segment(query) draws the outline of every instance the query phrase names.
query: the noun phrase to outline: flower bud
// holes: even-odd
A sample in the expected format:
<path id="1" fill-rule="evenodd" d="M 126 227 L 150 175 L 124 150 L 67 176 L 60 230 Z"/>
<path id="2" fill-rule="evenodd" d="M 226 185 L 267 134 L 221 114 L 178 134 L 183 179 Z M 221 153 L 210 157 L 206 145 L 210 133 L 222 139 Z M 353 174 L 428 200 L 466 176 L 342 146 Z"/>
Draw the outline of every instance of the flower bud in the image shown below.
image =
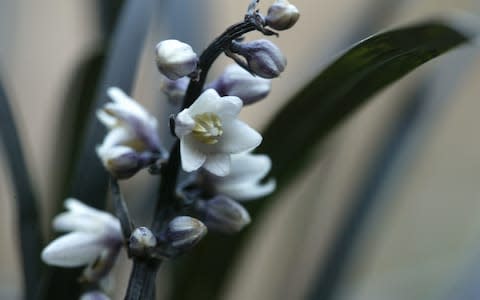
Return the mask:
<path id="1" fill-rule="evenodd" d="M 124 146 L 103 147 L 99 146 L 97 149 L 97 153 L 106 168 L 115 178 L 120 179 L 129 178 L 144 167 L 154 163 L 159 158 L 151 152 L 145 152 L 139 153 L 130 147 Z"/>
<path id="2" fill-rule="evenodd" d="M 151 230 L 145 227 L 139 227 L 134 230 L 129 239 L 129 250 L 135 252 L 135 254 L 140 255 L 146 251 L 147 249 L 155 247 L 157 244 L 157 240 Z"/>
<path id="3" fill-rule="evenodd" d="M 156 49 L 156 60 L 159 71 L 164 75 L 170 79 L 175 80 L 188 75 L 196 71 L 198 61 L 198 57 L 190 45 L 180 42 L 181 41 L 170 39 L 172 40 L 164 40 L 157 44 Z"/>
<path id="4" fill-rule="evenodd" d="M 214 88 L 218 92 L 220 96 L 235 96 L 240 98 L 244 105 L 252 104 L 266 97 L 269 93 L 271 88 L 271 84 L 270 80 L 263 78 L 254 76 L 244 69 L 236 64 L 234 64 L 227 67 L 222 75 L 216 80 L 210 84 L 209 88 Z"/>
<path id="5" fill-rule="evenodd" d="M 206 235 L 207 231 L 207 227 L 200 221 L 194 218 L 187 216 L 180 216 L 174 218 L 168 225 L 166 236 L 172 247 L 181 250 L 186 250 L 192 247 L 202 239 Z"/>
<path id="6" fill-rule="evenodd" d="M 249 212 L 241 205 L 235 201 L 223 195 L 219 195 L 206 202 L 203 208 L 205 217 L 204 221 L 208 228 L 217 231 L 229 234 L 238 232 L 251 222 Z"/>
<path id="7" fill-rule="evenodd" d="M 168 98 L 172 105 L 180 105 L 182 102 L 189 84 L 189 80 L 187 77 L 183 77 L 177 80 L 171 80 L 166 77 L 162 79 L 160 87 L 162 91 Z"/>
<path id="8" fill-rule="evenodd" d="M 110 300 L 110 297 L 99 291 L 95 290 L 87 292 L 83 294 L 82 294 L 79 300 Z"/>
<path id="9" fill-rule="evenodd" d="M 268 10 L 267 15 L 265 19 L 267 25 L 272 28 L 278 30 L 285 30 L 291 28 L 298 20 L 300 15 L 298 10 L 295 6 L 291 4 L 286 0 L 277 0 Z"/>
<path id="10" fill-rule="evenodd" d="M 283 72 L 287 62 L 280 50 L 276 45 L 268 40 L 262 39 L 249 42 L 241 43 L 236 41 L 232 42 L 230 50 L 234 53 L 236 53 L 244 57 L 247 62 L 249 71 L 263 78 L 274 78 L 279 76 L 281 72 Z"/>

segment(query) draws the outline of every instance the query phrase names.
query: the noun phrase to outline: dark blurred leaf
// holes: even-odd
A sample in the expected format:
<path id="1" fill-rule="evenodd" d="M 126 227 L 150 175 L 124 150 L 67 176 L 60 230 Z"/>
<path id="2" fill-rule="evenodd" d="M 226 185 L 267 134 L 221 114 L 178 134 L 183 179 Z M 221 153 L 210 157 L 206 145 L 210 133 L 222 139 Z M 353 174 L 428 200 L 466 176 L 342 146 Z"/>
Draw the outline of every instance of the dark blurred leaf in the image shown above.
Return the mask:
<path id="1" fill-rule="evenodd" d="M 387 206 L 392 204 L 392 197 L 382 195 L 386 188 L 405 177 L 405 173 L 411 167 L 420 148 L 428 142 L 429 133 L 444 110 L 447 103 L 453 104 L 451 96 L 468 73 L 470 67 L 475 59 L 476 49 L 463 49 L 453 53 L 425 79 L 417 83 L 413 90 L 406 95 L 405 104 L 397 113 L 391 122 L 390 128 L 380 146 L 370 155 L 371 161 L 369 165 L 365 170 L 346 205 L 345 212 L 341 219 L 333 241 L 329 246 L 311 287 L 310 299 L 336 299 L 336 293 L 341 291 L 341 282 L 346 272 L 351 271 L 353 263 L 357 269 L 365 257 L 356 259 L 355 254 L 372 252 L 358 249 L 363 246 L 374 249 L 375 237 L 369 228 L 368 224 L 373 218 L 378 224 L 378 219 Z M 458 294 L 455 299 L 460 299 Z"/>
<path id="2" fill-rule="evenodd" d="M 39 283 L 41 270 L 40 255 L 42 246 L 39 215 L 37 207 L 37 199 L 29 173 L 29 169 L 26 163 L 18 133 L 7 96 L 2 83 L 0 81 L 0 133 L 5 151 L 6 157 L 5 161 L 9 167 L 14 187 L 14 194 L 11 200 L 16 204 L 18 230 L 20 245 L 24 283 L 25 299 L 33 299 Z"/>
<path id="3" fill-rule="evenodd" d="M 467 37 L 447 22 L 433 21 L 423 24 L 410 26 L 377 34 L 362 41 L 343 53 L 315 78 L 282 109 L 278 113 L 263 134 L 264 140 L 257 152 L 269 154 L 273 161 L 272 176 L 276 178 L 279 189 L 283 188 L 308 162 L 316 144 L 323 140 L 330 132 L 376 93 L 424 63 L 468 41 Z M 177 271 L 176 286 L 172 299 L 218 299 L 220 290 L 236 255 L 241 250 L 243 241 L 248 235 L 249 229 L 236 237 L 217 237 L 210 234 L 189 257 L 185 258 Z M 248 206 L 254 222 L 267 205 L 271 205 L 275 198 L 271 197 L 267 200 L 256 201 Z"/>
<path id="4" fill-rule="evenodd" d="M 130 0 L 125 2 L 115 28 L 113 37 L 108 50 L 103 71 L 96 89 L 94 102 L 89 109 L 83 145 L 80 146 L 69 195 L 77 198 L 89 205 L 99 208 L 105 207 L 105 197 L 108 186 L 108 176 L 95 153 L 95 146 L 101 142 L 105 133 L 105 129 L 95 117 L 95 110 L 105 104 L 107 100 L 106 89 L 111 86 L 121 87 L 126 93 L 130 93 L 133 85 L 141 53 L 143 49 L 149 23 L 152 4 L 151 0 L 140 1 Z M 50 268 L 42 288 L 41 294 L 42 298 L 51 300 L 60 299 L 77 299 L 80 292 L 77 279 L 80 269 L 74 270 L 56 268 Z"/>
<path id="5" fill-rule="evenodd" d="M 99 19 L 101 29 L 104 37 L 110 36 L 114 29 L 117 19 L 120 10 L 125 0 L 96 0 L 96 2 L 98 9 L 96 10 L 99 15 L 98 19 Z"/>
<path id="6" fill-rule="evenodd" d="M 81 143 L 87 120 L 91 109 L 104 61 L 104 52 L 103 47 L 86 56 L 74 71 L 70 80 L 67 85 L 66 94 L 63 102 L 63 106 L 59 120 L 56 146 L 53 153 L 54 157 L 53 175 L 55 187 L 58 189 L 58 199 L 56 203 L 56 210 L 60 210 L 64 199 L 68 196 L 71 177 L 75 163 L 74 158 L 79 155 L 79 147 Z"/>

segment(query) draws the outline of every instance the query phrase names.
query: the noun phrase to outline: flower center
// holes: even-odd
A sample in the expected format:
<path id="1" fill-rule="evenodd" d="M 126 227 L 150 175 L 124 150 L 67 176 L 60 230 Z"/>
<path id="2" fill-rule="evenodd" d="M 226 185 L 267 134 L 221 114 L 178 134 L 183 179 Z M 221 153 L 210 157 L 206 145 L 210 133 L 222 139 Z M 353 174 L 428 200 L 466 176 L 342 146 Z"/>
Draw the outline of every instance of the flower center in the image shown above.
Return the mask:
<path id="1" fill-rule="evenodd" d="M 212 113 L 204 113 L 194 116 L 195 125 L 192 132 L 196 139 L 203 143 L 211 145 L 217 143 L 219 138 L 223 133 L 222 124 L 220 118 L 216 114 Z"/>

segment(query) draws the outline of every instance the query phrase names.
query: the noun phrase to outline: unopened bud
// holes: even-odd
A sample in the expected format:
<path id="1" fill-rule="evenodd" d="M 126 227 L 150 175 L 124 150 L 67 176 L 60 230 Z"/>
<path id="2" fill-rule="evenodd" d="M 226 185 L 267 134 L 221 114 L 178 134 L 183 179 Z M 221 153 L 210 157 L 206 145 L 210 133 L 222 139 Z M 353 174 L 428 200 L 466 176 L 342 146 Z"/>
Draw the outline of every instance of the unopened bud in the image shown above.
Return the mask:
<path id="1" fill-rule="evenodd" d="M 110 297 L 109 297 L 105 294 L 99 291 L 89 291 L 89 292 L 82 294 L 79 300 L 110 300 Z"/>
<path id="2" fill-rule="evenodd" d="M 205 219 L 204 221 L 209 229 L 230 234 L 238 232 L 243 229 L 246 225 L 250 224 L 251 220 L 247 210 L 239 203 L 225 196 L 220 195 L 206 202 L 204 208 Z"/>
<path id="3" fill-rule="evenodd" d="M 277 0 L 268 10 L 267 15 L 265 19 L 267 25 L 272 28 L 278 30 L 285 30 L 291 28 L 298 20 L 300 15 L 298 10 L 295 6 L 291 4 L 286 0 Z"/>
<path id="4" fill-rule="evenodd" d="M 214 88 L 218 92 L 220 96 L 235 96 L 240 98 L 245 106 L 251 104 L 264 98 L 269 94 L 271 87 L 271 83 L 269 79 L 254 76 L 244 69 L 236 64 L 234 64 L 227 67 L 222 75 L 215 81 L 211 83 L 210 88 Z"/>
<path id="5" fill-rule="evenodd" d="M 200 221 L 194 218 L 187 216 L 180 216 L 173 219 L 168 225 L 167 234 L 167 239 L 170 243 L 172 247 L 181 250 L 186 250 L 192 247 L 202 239 L 206 235 L 207 231 L 207 227 Z"/>
<path id="6" fill-rule="evenodd" d="M 141 255 L 148 249 L 155 247 L 157 244 L 157 240 L 151 230 L 145 227 L 139 227 L 134 230 L 129 239 L 129 250 L 133 253 L 137 255 Z"/>
<path id="7" fill-rule="evenodd" d="M 198 64 L 198 57 L 190 45 L 179 41 L 171 39 L 172 40 L 165 40 L 157 44 L 156 49 L 156 58 L 157 66 L 161 73 L 170 79 L 175 80 L 191 74 L 195 72 Z"/>
<path id="8" fill-rule="evenodd" d="M 187 77 L 183 77 L 177 80 L 172 80 L 165 77 L 162 80 L 161 85 L 161 89 L 163 93 L 167 96 L 169 100 L 172 104 L 177 105 L 181 104 L 186 92 L 189 83 L 189 79 Z"/>
<path id="9" fill-rule="evenodd" d="M 204 221 L 209 229 L 229 234 L 237 233 L 250 223 L 251 219 L 247 210 L 239 203 L 223 195 L 219 195 L 206 202 L 203 208 L 204 212 Z"/>
<path id="10" fill-rule="evenodd" d="M 237 41 L 232 42 L 230 50 L 234 53 L 241 55 L 246 59 L 249 71 L 263 78 L 274 78 L 279 76 L 284 71 L 286 64 L 286 59 L 278 47 L 273 43 L 268 40 L 262 39 L 243 43 Z"/>
<path id="11" fill-rule="evenodd" d="M 139 153 L 127 146 L 115 146 L 111 147 L 103 146 L 97 147 L 97 153 L 104 165 L 111 175 L 118 179 L 124 179 L 129 178 L 146 166 L 154 163 L 158 159 L 158 155 L 147 151 Z"/>

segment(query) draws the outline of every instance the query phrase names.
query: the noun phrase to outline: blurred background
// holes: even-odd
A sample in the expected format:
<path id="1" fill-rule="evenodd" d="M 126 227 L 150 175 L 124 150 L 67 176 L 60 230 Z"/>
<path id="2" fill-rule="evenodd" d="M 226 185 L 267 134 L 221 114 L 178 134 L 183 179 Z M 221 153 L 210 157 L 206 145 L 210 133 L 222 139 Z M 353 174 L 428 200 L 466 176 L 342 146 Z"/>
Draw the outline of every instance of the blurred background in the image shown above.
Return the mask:
<path id="1" fill-rule="evenodd" d="M 415 119 L 407 137 L 402 139 L 385 172 L 380 172 L 371 195 L 377 203 L 370 213 L 336 294 L 335 299 L 478 299 L 480 294 L 476 289 L 480 267 L 480 141 L 478 137 L 478 114 L 480 110 L 479 57 L 474 47 L 464 47 L 429 63 L 378 95 L 328 138 L 328 144 L 318 148 L 318 156 L 263 217 L 249 245 L 242 253 L 223 293 L 223 299 L 303 299 L 318 269 L 324 262 L 331 243 L 352 200 L 363 195 L 363 186 L 391 133 L 389 129 L 410 98 L 420 96 L 415 91 L 422 89 L 421 118 Z M 0 63 L 1 75 L 9 93 L 35 187 L 40 196 L 43 228 L 46 235 L 55 209 L 52 200 L 58 191 L 57 173 L 62 161 L 55 149 L 63 141 L 59 131 L 67 85 L 76 66 L 102 43 L 104 37 L 99 20 L 99 0 L 74 1 L 70 0 L 2 0 L 0 4 Z M 342 49 L 380 30 L 457 10 L 480 14 L 479 1 L 455 0 L 320 0 L 291 0 L 301 11 L 301 18 L 294 28 L 274 40 L 288 58 L 288 67 L 279 79 L 274 79 L 272 92 L 266 100 L 242 112 L 244 120 L 261 131 L 278 109 Z M 195 0 L 156 0 L 156 7 L 137 75 L 133 96 L 152 110 L 167 111 L 166 100 L 159 90 L 160 77 L 154 64 L 153 47 L 161 39 L 176 38 L 193 45 L 198 54 L 220 32 L 243 17 L 248 1 Z M 0 245 L 0 299 L 19 299 L 22 291 L 14 208 L 15 199 L 5 161 L 0 156 Z M 135 208 L 135 196 L 145 188 L 146 175 L 142 174 L 127 185 L 126 197 Z M 212 74 L 218 74 L 229 60 L 222 58 L 215 66 Z M 271 2 L 262 0 L 260 7 L 265 12 Z M 120 272 L 122 278 L 128 276 L 129 269 Z"/>

